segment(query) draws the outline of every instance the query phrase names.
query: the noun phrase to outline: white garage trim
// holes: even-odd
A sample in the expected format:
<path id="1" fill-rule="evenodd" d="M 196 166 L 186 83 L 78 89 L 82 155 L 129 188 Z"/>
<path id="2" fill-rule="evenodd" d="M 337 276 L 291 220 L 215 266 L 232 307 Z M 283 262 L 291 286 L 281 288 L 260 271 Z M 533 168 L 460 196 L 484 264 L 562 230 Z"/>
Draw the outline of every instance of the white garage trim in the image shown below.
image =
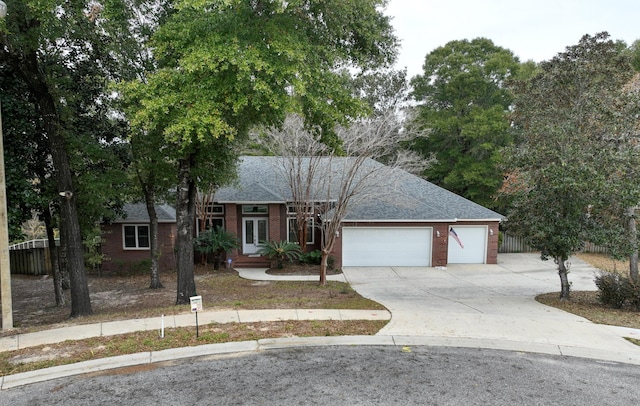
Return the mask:
<path id="1" fill-rule="evenodd" d="M 482 264 L 486 263 L 487 249 L 487 242 L 488 226 L 449 225 L 449 230 L 453 229 L 460 242 L 459 244 L 452 232 L 449 232 L 448 245 L 448 258 L 447 262 L 452 264 L 461 263 L 471 263 Z"/>
<path id="2" fill-rule="evenodd" d="M 430 266 L 431 260 L 433 227 L 343 227 L 342 232 L 342 266 Z"/>

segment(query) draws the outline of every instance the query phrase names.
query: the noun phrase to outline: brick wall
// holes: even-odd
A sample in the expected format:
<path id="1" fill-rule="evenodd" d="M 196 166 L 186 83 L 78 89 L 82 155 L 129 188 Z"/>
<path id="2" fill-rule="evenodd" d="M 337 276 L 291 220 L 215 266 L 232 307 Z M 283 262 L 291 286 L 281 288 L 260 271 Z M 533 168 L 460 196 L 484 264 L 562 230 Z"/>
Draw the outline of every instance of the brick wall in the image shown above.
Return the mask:
<path id="1" fill-rule="evenodd" d="M 104 259 L 101 268 L 103 272 L 128 272 L 136 269 L 146 262 L 150 260 L 150 250 L 125 250 L 123 247 L 123 235 L 122 230 L 123 224 L 119 224 L 106 225 L 102 227 L 103 231 L 102 235 L 103 241 L 101 248 Z M 158 227 L 158 240 L 160 256 L 159 259 L 159 268 L 161 272 L 175 270 L 175 262 L 174 251 L 176 235 L 176 223 L 161 223 Z"/>

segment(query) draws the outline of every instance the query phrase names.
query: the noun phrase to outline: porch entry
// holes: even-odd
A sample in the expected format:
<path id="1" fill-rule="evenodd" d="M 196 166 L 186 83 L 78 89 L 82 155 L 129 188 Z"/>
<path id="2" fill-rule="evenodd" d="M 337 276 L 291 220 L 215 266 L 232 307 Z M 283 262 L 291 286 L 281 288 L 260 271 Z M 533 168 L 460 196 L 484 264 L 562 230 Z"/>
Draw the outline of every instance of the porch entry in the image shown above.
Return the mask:
<path id="1" fill-rule="evenodd" d="M 243 230 L 242 247 L 244 255 L 256 254 L 264 244 L 261 244 L 268 240 L 268 218 L 258 218 L 252 217 L 252 218 L 243 218 Z"/>

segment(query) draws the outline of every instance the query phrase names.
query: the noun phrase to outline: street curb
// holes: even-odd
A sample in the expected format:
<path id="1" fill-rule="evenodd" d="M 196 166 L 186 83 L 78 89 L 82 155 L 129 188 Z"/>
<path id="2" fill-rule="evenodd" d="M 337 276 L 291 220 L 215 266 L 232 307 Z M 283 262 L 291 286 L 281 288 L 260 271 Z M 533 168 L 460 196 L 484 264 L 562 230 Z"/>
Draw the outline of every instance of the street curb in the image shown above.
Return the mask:
<path id="1" fill-rule="evenodd" d="M 394 346 L 399 347 L 408 352 L 412 346 L 466 348 L 473 348 L 510 351 L 592 359 L 596 361 L 640 365 L 640 356 L 613 351 L 607 351 L 561 345 L 484 339 L 413 336 L 397 336 L 376 335 L 370 336 L 293 337 L 213 344 L 137 353 L 76 363 L 0 377 L 0 391 L 25 385 L 60 378 L 120 368 L 192 358 L 231 354 L 252 353 L 279 349 L 332 346 Z"/>

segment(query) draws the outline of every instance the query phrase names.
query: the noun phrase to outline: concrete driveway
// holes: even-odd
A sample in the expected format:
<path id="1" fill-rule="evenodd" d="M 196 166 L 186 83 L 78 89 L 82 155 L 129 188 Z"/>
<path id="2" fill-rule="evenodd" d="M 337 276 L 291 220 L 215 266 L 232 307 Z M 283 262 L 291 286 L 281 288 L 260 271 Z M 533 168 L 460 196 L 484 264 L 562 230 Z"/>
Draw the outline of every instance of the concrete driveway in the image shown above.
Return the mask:
<path id="1" fill-rule="evenodd" d="M 594 324 L 583 318 L 538 303 L 533 298 L 540 293 L 560 291 L 560 282 L 553 261 L 542 261 L 536 254 L 500 254 L 497 265 L 450 265 L 445 269 L 438 268 L 348 267 L 344 269 L 345 277 L 355 290 L 362 295 L 385 305 L 392 312 L 392 320 L 377 334 L 386 336 L 431 337 L 450 344 L 476 342 L 481 347 L 529 350 L 535 352 L 547 352 L 550 347 L 560 347 L 562 354 L 584 356 L 586 351 L 596 358 L 599 353 L 619 353 L 621 359 L 633 358 L 640 361 L 640 347 L 625 341 L 622 336 L 640 337 L 640 331 Z M 577 258 L 572 258 L 569 277 L 573 290 L 595 290 L 594 277 L 596 270 Z"/>

